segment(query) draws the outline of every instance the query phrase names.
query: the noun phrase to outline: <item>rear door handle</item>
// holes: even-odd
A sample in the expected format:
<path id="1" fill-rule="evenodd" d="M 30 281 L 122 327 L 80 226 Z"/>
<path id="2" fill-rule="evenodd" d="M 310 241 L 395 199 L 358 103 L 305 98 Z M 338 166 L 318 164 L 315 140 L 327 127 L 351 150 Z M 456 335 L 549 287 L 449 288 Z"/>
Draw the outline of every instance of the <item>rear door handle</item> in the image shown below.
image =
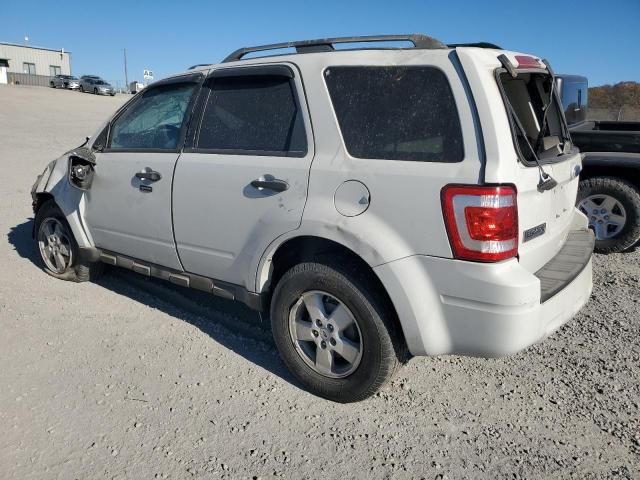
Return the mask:
<path id="1" fill-rule="evenodd" d="M 255 188 L 259 190 L 267 189 L 272 191 L 281 192 L 286 190 L 290 187 L 286 181 L 270 177 L 271 176 L 266 176 L 267 178 L 261 178 L 251 181 L 250 185 Z"/>
<path id="2" fill-rule="evenodd" d="M 153 182 L 159 181 L 162 177 L 160 173 L 156 171 L 150 170 L 145 169 L 145 170 L 135 173 L 135 177 L 141 180 L 147 180 Z"/>

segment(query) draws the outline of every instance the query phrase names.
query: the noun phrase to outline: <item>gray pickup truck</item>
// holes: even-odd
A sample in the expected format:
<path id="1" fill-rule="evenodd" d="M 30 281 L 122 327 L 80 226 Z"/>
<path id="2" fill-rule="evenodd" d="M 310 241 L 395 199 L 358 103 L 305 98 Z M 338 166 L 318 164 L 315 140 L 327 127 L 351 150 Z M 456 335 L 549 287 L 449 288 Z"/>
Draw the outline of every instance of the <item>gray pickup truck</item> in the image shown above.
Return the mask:
<path id="1" fill-rule="evenodd" d="M 635 246 L 640 240 L 640 122 L 616 121 L 587 121 L 588 101 L 588 82 L 585 77 L 573 75 L 557 75 L 556 80 L 573 142 L 583 152 L 582 169 L 576 206 L 589 218 L 590 226 L 596 234 L 596 251 L 601 253 L 622 252 Z"/>

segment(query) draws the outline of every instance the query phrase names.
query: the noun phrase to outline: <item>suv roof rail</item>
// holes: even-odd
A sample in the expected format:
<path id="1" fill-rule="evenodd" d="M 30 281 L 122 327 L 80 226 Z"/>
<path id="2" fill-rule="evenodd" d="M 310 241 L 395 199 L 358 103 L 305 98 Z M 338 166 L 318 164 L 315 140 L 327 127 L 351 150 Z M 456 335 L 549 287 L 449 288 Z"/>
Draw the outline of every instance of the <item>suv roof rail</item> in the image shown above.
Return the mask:
<path id="1" fill-rule="evenodd" d="M 334 45 L 344 43 L 388 42 L 407 41 L 413 43 L 414 48 L 423 49 L 445 49 L 447 46 L 435 38 L 421 34 L 400 34 L 398 35 L 378 35 L 362 36 L 342 37 L 297 41 L 271 44 L 241 48 L 233 52 L 224 59 L 223 63 L 240 60 L 249 53 L 290 48 L 295 48 L 298 54 L 303 53 L 330 52 L 335 50 Z"/>
<path id="2" fill-rule="evenodd" d="M 499 46 L 495 44 L 487 42 L 477 42 L 473 43 L 466 43 L 448 44 L 447 46 L 451 48 L 462 47 L 472 47 L 492 49 L 497 49 L 502 50 L 502 47 Z"/>
<path id="3" fill-rule="evenodd" d="M 204 67 L 212 65 L 213 64 L 207 63 L 201 63 L 203 64 L 199 64 L 193 65 L 186 70 L 192 70 L 200 67 Z"/>

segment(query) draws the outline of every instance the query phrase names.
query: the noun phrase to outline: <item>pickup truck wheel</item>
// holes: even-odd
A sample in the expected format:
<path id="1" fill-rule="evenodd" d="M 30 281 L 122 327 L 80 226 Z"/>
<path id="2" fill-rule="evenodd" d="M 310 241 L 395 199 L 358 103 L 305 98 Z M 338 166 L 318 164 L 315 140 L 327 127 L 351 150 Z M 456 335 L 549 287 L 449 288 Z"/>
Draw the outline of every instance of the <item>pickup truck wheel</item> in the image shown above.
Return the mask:
<path id="1" fill-rule="evenodd" d="M 595 251 L 602 253 L 622 252 L 634 246 L 640 239 L 640 193 L 634 185 L 623 179 L 615 177 L 594 177 L 580 181 L 577 202 L 578 208 L 588 217 L 590 226 L 596 235 Z"/>
<path id="2" fill-rule="evenodd" d="M 394 327 L 389 309 L 366 284 L 366 279 L 358 274 L 357 270 L 335 264 L 311 263 L 297 265 L 284 274 L 275 289 L 271 304 L 271 319 L 273 336 L 281 357 L 292 373 L 313 393 L 333 401 L 345 403 L 362 400 L 374 394 L 391 378 L 401 363 L 402 339 Z"/>
<path id="3" fill-rule="evenodd" d="M 98 263 L 92 263 L 84 261 L 80 258 L 78 245 L 64 216 L 57 206 L 53 201 L 47 201 L 38 210 L 35 220 L 36 246 L 39 256 L 43 263 L 45 272 L 57 278 L 70 281 L 81 282 L 95 279 L 102 272 L 102 265 Z"/>

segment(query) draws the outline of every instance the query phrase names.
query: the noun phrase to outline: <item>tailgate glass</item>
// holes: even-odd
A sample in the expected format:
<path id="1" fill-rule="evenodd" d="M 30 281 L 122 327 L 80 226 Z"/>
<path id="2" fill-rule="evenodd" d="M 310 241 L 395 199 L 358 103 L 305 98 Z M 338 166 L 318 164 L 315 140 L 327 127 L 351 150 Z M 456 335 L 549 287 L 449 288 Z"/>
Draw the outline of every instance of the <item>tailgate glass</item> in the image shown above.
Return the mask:
<path id="1" fill-rule="evenodd" d="M 552 163 L 558 161 L 565 151 L 565 143 L 568 143 L 568 135 L 565 120 L 555 94 L 550 98 L 552 79 L 548 73 L 520 73 L 514 79 L 509 73 L 499 73 L 499 79 L 505 99 L 505 105 L 508 109 L 510 104 L 517 119 L 512 119 L 515 143 L 523 161 L 527 165 L 535 166 L 533 148 L 542 163 Z M 545 108 L 548 110 L 545 122 Z M 541 134 L 543 124 L 544 128 Z"/>

